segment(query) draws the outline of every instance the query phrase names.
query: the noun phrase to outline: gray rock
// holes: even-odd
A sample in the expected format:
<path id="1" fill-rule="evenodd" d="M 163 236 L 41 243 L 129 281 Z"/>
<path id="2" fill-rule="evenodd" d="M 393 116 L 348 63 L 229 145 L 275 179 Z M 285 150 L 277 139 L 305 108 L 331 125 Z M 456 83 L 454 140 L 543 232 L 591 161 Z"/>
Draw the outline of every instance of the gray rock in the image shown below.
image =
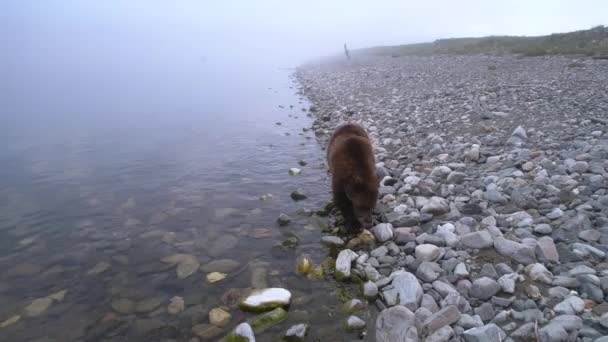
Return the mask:
<path id="1" fill-rule="evenodd" d="M 478 327 L 482 327 L 484 324 L 480 316 L 477 315 L 473 316 L 466 314 L 462 314 L 461 317 L 457 323 L 457 325 L 461 326 L 462 328 L 467 329 Z"/>
<path id="2" fill-rule="evenodd" d="M 510 336 L 518 340 L 533 340 L 536 338 L 535 333 L 535 323 L 529 322 L 531 323 L 526 323 L 522 325 L 514 331 L 512 332 Z"/>
<path id="3" fill-rule="evenodd" d="M 553 230 L 549 224 L 539 224 L 534 227 L 534 232 L 538 234 L 545 234 L 543 235 L 551 234 Z"/>
<path id="4" fill-rule="evenodd" d="M 500 291 L 501 287 L 496 281 L 490 278 L 486 277 L 482 277 L 473 281 L 472 286 L 470 291 L 470 295 L 476 298 L 483 300 L 487 300 Z"/>
<path id="5" fill-rule="evenodd" d="M 429 201 L 425 203 L 421 209 L 421 213 L 426 213 L 431 214 L 435 216 L 439 216 L 448 213 L 450 210 L 449 203 L 444 198 L 433 196 L 435 197 L 431 197 Z"/>
<path id="6" fill-rule="evenodd" d="M 374 235 L 376 239 L 377 240 L 382 243 L 392 239 L 393 237 L 393 226 L 389 223 L 381 223 L 372 228 L 371 231 Z"/>
<path id="7" fill-rule="evenodd" d="M 386 256 L 388 253 L 389 252 L 387 247 L 385 246 L 381 246 L 371 251 L 370 254 L 373 257 L 378 259 L 379 258 Z"/>
<path id="8" fill-rule="evenodd" d="M 351 272 L 351 264 L 358 256 L 356 253 L 348 249 L 340 251 L 336 260 L 335 273 L 336 279 L 340 281 L 346 279 L 350 278 Z"/>
<path id="9" fill-rule="evenodd" d="M 290 327 L 285 334 L 284 339 L 285 341 L 290 342 L 302 342 L 304 341 L 310 327 L 306 324 L 298 324 Z"/>
<path id="10" fill-rule="evenodd" d="M 297 189 L 290 194 L 290 197 L 295 201 L 299 201 L 303 200 L 307 198 L 307 195 L 301 189 Z"/>
<path id="11" fill-rule="evenodd" d="M 436 302 L 433 297 L 428 294 L 424 294 L 421 300 L 420 307 L 423 307 L 427 309 L 432 313 L 439 311 L 439 308 Z"/>
<path id="12" fill-rule="evenodd" d="M 488 248 L 493 246 L 494 242 L 492 237 L 490 233 L 486 230 L 477 231 L 469 233 L 462 235 L 460 240 L 463 245 L 468 248 L 479 249 Z"/>
<path id="13" fill-rule="evenodd" d="M 278 224 L 281 226 L 285 226 L 287 225 L 291 222 L 291 218 L 287 215 L 283 213 L 281 213 L 277 219 Z"/>
<path id="14" fill-rule="evenodd" d="M 346 330 L 349 331 L 361 330 L 365 328 L 367 323 L 357 316 L 352 315 L 347 318 L 346 325 Z"/>
<path id="15" fill-rule="evenodd" d="M 441 328 L 434 332 L 423 341 L 427 342 L 448 342 L 455 334 L 454 330 L 449 326 L 445 326 Z"/>
<path id="16" fill-rule="evenodd" d="M 559 254 L 552 238 L 547 236 L 538 239 L 537 244 L 535 250 L 536 255 L 539 260 L 554 262 L 556 263 L 559 262 Z"/>
<path id="17" fill-rule="evenodd" d="M 464 331 L 462 336 L 466 342 L 479 342 L 500 341 L 504 341 L 507 336 L 503 330 L 496 325 L 491 323 L 482 327 L 472 328 Z"/>
<path id="18" fill-rule="evenodd" d="M 458 264 L 457 264 L 454 270 L 454 275 L 465 278 L 469 276 L 469 273 L 465 264 L 464 263 L 460 263 Z"/>
<path id="19" fill-rule="evenodd" d="M 384 310 L 378 315 L 376 322 L 376 342 L 414 342 L 419 341 L 417 329 L 415 325 L 415 314 L 405 307 L 401 306 L 395 306 Z"/>
<path id="20" fill-rule="evenodd" d="M 423 294 L 423 290 L 417 278 L 412 274 L 408 272 L 398 272 L 394 277 L 392 283 L 394 287 L 398 294 L 398 303 L 414 311 L 418 308 Z"/>
<path id="21" fill-rule="evenodd" d="M 448 326 L 459 321 L 461 314 L 456 306 L 450 305 L 443 308 L 437 312 L 433 314 L 424 321 L 422 325 L 422 331 L 424 335 L 428 335 L 437 330 L 447 325 Z"/>
<path id="22" fill-rule="evenodd" d="M 596 242 L 600 239 L 601 235 L 599 231 L 592 229 L 587 229 L 589 230 L 584 230 L 579 233 L 578 236 L 581 239 L 588 242 Z"/>
<path id="23" fill-rule="evenodd" d="M 433 261 L 437 260 L 440 256 L 441 252 L 440 248 L 434 245 L 430 244 L 420 244 L 415 249 L 415 255 L 417 260 L 424 261 Z"/>
<path id="24" fill-rule="evenodd" d="M 532 281 L 538 281 L 550 285 L 552 284 L 553 276 L 551 272 L 547 270 L 545 266 L 539 263 L 535 263 L 527 266 L 526 271 L 528 275 Z"/>
<path id="25" fill-rule="evenodd" d="M 463 183 L 466 177 L 466 174 L 461 172 L 453 171 L 447 177 L 447 183 L 450 184 L 459 184 Z"/>
<path id="26" fill-rule="evenodd" d="M 337 248 L 344 246 L 345 244 L 344 240 L 336 236 L 323 236 L 321 239 L 321 243 L 327 246 L 332 247 L 339 247 Z"/>
<path id="27" fill-rule="evenodd" d="M 531 264 L 536 262 L 535 250 L 531 247 L 511 240 L 506 239 L 502 237 L 497 237 L 499 238 L 494 239 L 494 246 L 497 252 L 502 255 L 510 258 L 519 263 L 526 265 Z"/>
<path id="28" fill-rule="evenodd" d="M 539 342 L 555 342 L 568 341 L 568 333 L 564 327 L 558 324 L 551 323 L 541 328 L 538 332 L 538 338 Z"/>
<path id="29" fill-rule="evenodd" d="M 573 315 L 579 313 L 583 311 L 585 307 L 585 302 L 580 298 L 575 296 L 571 296 L 554 306 L 553 310 L 557 313 L 560 314 Z"/>
<path id="30" fill-rule="evenodd" d="M 369 300 L 371 300 L 375 299 L 378 295 L 378 288 L 376 284 L 372 281 L 368 281 L 363 284 L 363 293 L 365 297 Z"/>
<path id="31" fill-rule="evenodd" d="M 433 262 L 423 261 L 418 267 L 416 272 L 416 276 L 423 281 L 427 283 L 431 283 L 438 278 L 442 270 L 440 266 Z"/>
<path id="32" fill-rule="evenodd" d="M 551 212 L 546 215 L 546 217 L 552 220 L 554 220 L 560 218 L 564 215 L 564 212 L 559 208 L 553 208 Z"/>
<path id="33" fill-rule="evenodd" d="M 493 307 L 491 303 L 487 302 L 483 303 L 478 307 L 473 311 L 481 318 L 483 322 L 487 322 L 491 320 L 495 316 L 495 312 Z"/>
<path id="34" fill-rule="evenodd" d="M 515 288 L 518 277 L 519 277 L 517 273 L 509 273 L 511 274 L 506 274 L 500 277 L 497 281 L 501 288 L 503 292 L 507 293 L 512 294 L 515 292 Z"/>

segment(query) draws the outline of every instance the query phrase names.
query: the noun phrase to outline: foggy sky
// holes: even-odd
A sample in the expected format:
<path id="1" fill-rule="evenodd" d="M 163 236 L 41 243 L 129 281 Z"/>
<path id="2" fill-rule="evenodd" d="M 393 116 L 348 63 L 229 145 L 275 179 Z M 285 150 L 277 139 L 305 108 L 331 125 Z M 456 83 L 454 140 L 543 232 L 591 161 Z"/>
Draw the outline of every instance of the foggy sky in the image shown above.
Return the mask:
<path id="1" fill-rule="evenodd" d="M 533 0 L 492 1 L 484 0 L 438 1 L 408 1 L 320 0 L 298 1 L 270 0 L 215 1 L 101 0 L 97 1 L 10 0 L 2 2 L 0 13 L 0 38 L 4 46 L 12 46 L 11 53 L 22 58 L 37 54 L 71 63 L 80 60 L 81 56 L 104 54 L 110 61 L 143 53 L 159 58 L 188 58 L 193 54 L 203 56 L 242 54 L 257 55 L 266 54 L 296 63 L 306 58 L 340 52 L 342 43 L 347 42 L 351 48 L 428 41 L 438 38 L 491 35 L 536 35 L 582 29 L 608 22 L 608 2 L 601 0 Z"/>
<path id="2" fill-rule="evenodd" d="M 341 53 L 344 42 L 351 48 L 430 41 L 438 38 L 492 35 L 535 35 L 589 28 L 594 25 L 608 24 L 608 0 L 523 0 L 501 1 L 477 0 L 443 1 L 293 0 L 191 0 L 175 1 L 163 0 L 2 0 L 0 4 L 0 100 L 0 119 L 4 113 L 19 115 L 26 113 L 110 113 L 198 111 L 213 102 L 226 103 L 223 99 L 237 92 L 242 96 L 251 88 L 245 82 L 261 88 L 260 81 L 273 77 L 263 68 L 293 67 L 311 58 Z"/>

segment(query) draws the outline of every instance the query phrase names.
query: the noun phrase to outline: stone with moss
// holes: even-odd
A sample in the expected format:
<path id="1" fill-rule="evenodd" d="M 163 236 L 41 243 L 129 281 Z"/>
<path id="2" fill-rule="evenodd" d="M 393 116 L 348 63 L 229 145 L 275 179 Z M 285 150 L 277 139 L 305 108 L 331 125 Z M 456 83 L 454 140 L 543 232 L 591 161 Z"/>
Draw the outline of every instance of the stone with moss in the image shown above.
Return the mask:
<path id="1" fill-rule="evenodd" d="M 313 266 L 311 259 L 307 256 L 306 255 L 302 255 L 296 259 L 296 272 L 299 274 L 305 275 L 309 273 L 311 270 Z"/>
<path id="2" fill-rule="evenodd" d="M 253 330 L 249 323 L 244 322 L 240 324 L 229 334 L 224 338 L 223 342 L 255 342 L 255 338 Z"/>
<path id="3" fill-rule="evenodd" d="M 255 317 L 250 320 L 250 324 L 254 332 L 259 333 L 281 322 L 285 321 L 288 317 L 288 313 L 282 308 L 278 307 L 278 308 Z"/>
<path id="4" fill-rule="evenodd" d="M 280 307 L 285 307 L 289 305 L 291 300 L 291 292 L 282 288 L 268 288 L 264 289 L 260 289 L 254 290 L 243 300 L 238 304 L 242 311 L 262 312 L 274 309 Z"/>
<path id="5" fill-rule="evenodd" d="M 317 265 L 312 271 L 308 273 L 307 278 L 310 280 L 322 280 L 324 277 L 324 269 L 321 265 Z"/>

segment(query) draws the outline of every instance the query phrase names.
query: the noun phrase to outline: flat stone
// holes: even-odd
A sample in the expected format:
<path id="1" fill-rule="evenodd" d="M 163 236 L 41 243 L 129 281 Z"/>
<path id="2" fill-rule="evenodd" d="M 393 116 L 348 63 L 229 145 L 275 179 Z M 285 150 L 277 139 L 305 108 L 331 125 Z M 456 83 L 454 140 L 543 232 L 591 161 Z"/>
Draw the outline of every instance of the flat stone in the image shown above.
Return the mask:
<path id="1" fill-rule="evenodd" d="M 353 261 L 357 259 L 358 255 L 351 250 L 347 249 L 340 251 L 336 260 L 335 269 L 335 276 L 337 280 L 341 281 L 350 278 L 351 272 L 351 265 Z"/>
<path id="2" fill-rule="evenodd" d="M 494 243 L 493 239 L 490 233 L 486 230 L 479 231 L 468 233 L 461 236 L 460 240 L 462 245 L 468 248 L 478 249 L 482 249 L 492 247 Z"/>
<path id="3" fill-rule="evenodd" d="M 375 226 L 371 229 L 371 231 L 376 239 L 378 241 L 382 243 L 392 239 L 393 237 L 393 228 L 392 224 L 388 223 L 382 223 Z"/>
<path id="4" fill-rule="evenodd" d="M 551 285 L 553 278 L 553 274 L 547 270 L 545 266 L 539 263 L 535 263 L 527 266 L 526 271 L 531 280 L 541 282 L 545 284 Z"/>
<path id="5" fill-rule="evenodd" d="M 553 310 L 559 314 L 563 314 L 572 315 L 579 313 L 583 311 L 585 307 L 585 302 L 580 298 L 576 296 L 572 296 L 565 299 L 554 307 Z"/>
<path id="6" fill-rule="evenodd" d="M 159 307 L 160 307 L 163 302 L 165 301 L 165 297 L 156 296 L 158 297 L 153 297 L 145 299 L 140 301 L 135 304 L 135 312 L 140 313 L 145 313 L 153 311 Z"/>
<path id="7" fill-rule="evenodd" d="M 185 307 L 185 302 L 183 298 L 178 296 L 175 296 L 171 298 L 169 303 L 167 307 L 167 312 L 172 315 L 175 315 L 179 313 L 184 311 Z"/>
<path id="8" fill-rule="evenodd" d="M 288 318 L 288 313 L 282 307 L 278 307 L 273 310 L 259 315 L 252 318 L 250 322 L 249 322 L 251 326 L 256 333 L 262 332 L 267 329 L 275 325 L 284 321 Z"/>
<path id="9" fill-rule="evenodd" d="M 198 324 L 192 327 L 192 333 L 196 336 L 204 340 L 207 340 L 212 339 L 222 334 L 224 330 L 216 326 L 209 324 Z"/>
<path id="10" fill-rule="evenodd" d="M 499 292 L 501 288 L 499 284 L 494 280 L 490 278 L 486 277 L 482 277 L 477 279 L 473 281 L 472 286 L 469 292 L 471 296 L 483 300 L 487 300 Z"/>
<path id="11" fill-rule="evenodd" d="M 244 311 L 261 312 L 270 310 L 275 308 L 288 306 L 291 300 L 291 294 L 288 290 L 281 288 L 268 288 L 266 289 L 261 289 L 253 290 L 244 300 L 239 303 L 239 307 Z"/>
<path id="12" fill-rule="evenodd" d="M 482 327 L 472 328 L 464 331 L 462 336 L 466 342 L 479 342 L 500 341 L 504 341 L 507 336 L 504 331 L 495 324 L 493 322 Z"/>
<path id="13" fill-rule="evenodd" d="M 424 261 L 435 261 L 440 257 L 441 253 L 441 249 L 435 245 L 429 244 L 422 244 L 415 247 L 415 256 L 417 260 Z"/>
<path id="14" fill-rule="evenodd" d="M 209 248 L 207 250 L 208 254 L 213 257 L 218 257 L 233 251 L 238 244 L 238 238 L 232 235 L 222 235 L 210 244 Z"/>
<path id="15" fill-rule="evenodd" d="M 536 262 L 536 257 L 535 252 L 533 248 L 523 244 L 510 240 L 506 239 L 502 237 L 498 237 L 494 239 L 494 246 L 497 252 L 502 255 L 510 258 L 519 263 L 526 265 L 531 264 Z"/>
<path id="16" fill-rule="evenodd" d="M 376 322 L 376 331 L 375 342 L 396 342 L 400 341 L 405 342 L 410 342 L 418 341 L 418 335 L 416 326 L 414 313 L 405 307 L 401 306 L 396 306 L 383 310 L 378 316 Z"/>
<path id="17" fill-rule="evenodd" d="M 397 292 L 398 296 L 398 303 L 414 311 L 418 308 L 423 294 L 423 290 L 417 278 L 412 273 L 406 272 L 400 272 L 395 275 L 393 279 L 392 284 Z"/>
<path id="18" fill-rule="evenodd" d="M 87 272 L 87 275 L 95 275 L 100 274 L 106 271 L 111 267 L 110 263 L 104 261 L 100 261 L 102 262 L 99 262 L 91 269 Z"/>
<path id="19" fill-rule="evenodd" d="M 112 301 L 111 306 L 113 310 L 119 313 L 124 315 L 132 313 L 134 309 L 135 305 L 135 303 L 131 300 L 124 298 L 120 299 L 119 299 Z"/>
<path id="20" fill-rule="evenodd" d="M 450 209 L 448 201 L 443 198 L 434 196 L 429 201 L 425 203 L 421 209 L 421 213 L 426 213 L 431 214 L 435 216 L 439 216 L 448 213 Z"/>
<path id="21" fill-rule="evenodd" d="M 500 277 L 497 281 L 501 288 L 503 292 L 507 293 L 512 294 L 515 292 L 515 288 L 518 277 L 519 277 L 517 273 L 509 273 L 511 274 L 506 274 Z"/>
<path id="22" fill-rule="evenodd" d="M 36 299 L 29 305 L 24 308 L 25 315 L 29 317 L 36 317 L 42 315 L 50 306 L 53 302 L 52 298 L 47 297 L 43 297 L 45 298 L 40 298 Z"/>
<path id="23" fill-rule="evenodd" d="M 290 327 L 285 334 L 284 339 L 287 342 L 304 342 L 309 329 L 309 326 L 306 324 L 298 324 Z"/>
<path id="24" fill-rule="evenodd" d="M 15 315 L 1 322 L 0 323 L 0 329 L 2 329 L 12 325 L 18 322 L 21 318 L 21 316 L 17 315 Z"/>
<path id="25" fill-rule="evenodd" d="M 346 330 L 348 331 L 352 331 L 361 330 L 365 328 L 367 323 L 357 316 L 352 315 L 347 318 L 346 325 Z"/>
<path id="26" fill-rule="evenodd" d="M 535 251 L 537 256 L 540 260 L 544 260 L 557 263 L 559 262 L 559 254 L 552 238 L 547 236 L 538 239 Z"/>
<path id="27" fill-rule="evenodd" d="M 214 308 L 210 310 L 209 315 L 209 322 L 213 325 L 220 327 L 224 327 L 229 324 L 232 317 L 230 313 L 221 308 Z"/>
<path id="28" fill-rule="evenodd" d="M 227 274 L 219 272 L 212 272 L 208 274 L 207 273 L 206 278 L 207 282 L 211 283 L 215 283 L 220 281 L 226 278 Z"/>
<path id="29" fill-rule="evenodd" d="M 422 325 L 422 330 L 424 335 L 428 335 L 441 328 L 447 325 L 448 326 L 452 324 L 457 322 L 460 318 L 461 314 L 457 307 L 453 305 L 448 305 L 440 310 L 433 314 L 424 321 Z"/>
<path id="30" fill-rule="evenodd" d="M 345 244 L 344 240 L 336 236 L 323 236 L 321 239 L 321 243 L 327 246 L 332 247 L 339 247 L 337 248 L 344 246 Z"/>

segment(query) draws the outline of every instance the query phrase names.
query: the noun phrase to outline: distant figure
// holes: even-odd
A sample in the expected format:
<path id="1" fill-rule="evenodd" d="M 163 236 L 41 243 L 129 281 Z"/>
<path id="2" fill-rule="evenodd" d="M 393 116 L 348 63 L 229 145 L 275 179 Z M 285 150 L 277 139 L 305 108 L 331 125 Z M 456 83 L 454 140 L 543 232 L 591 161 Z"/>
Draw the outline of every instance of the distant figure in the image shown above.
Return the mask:
<path id="1" fill-rule="evenodd" d="M 348 60 L 350 60 L 351 57 L 350 56 L 349 51 L 345 42 L 344 47 L 344 52 Z"/>

